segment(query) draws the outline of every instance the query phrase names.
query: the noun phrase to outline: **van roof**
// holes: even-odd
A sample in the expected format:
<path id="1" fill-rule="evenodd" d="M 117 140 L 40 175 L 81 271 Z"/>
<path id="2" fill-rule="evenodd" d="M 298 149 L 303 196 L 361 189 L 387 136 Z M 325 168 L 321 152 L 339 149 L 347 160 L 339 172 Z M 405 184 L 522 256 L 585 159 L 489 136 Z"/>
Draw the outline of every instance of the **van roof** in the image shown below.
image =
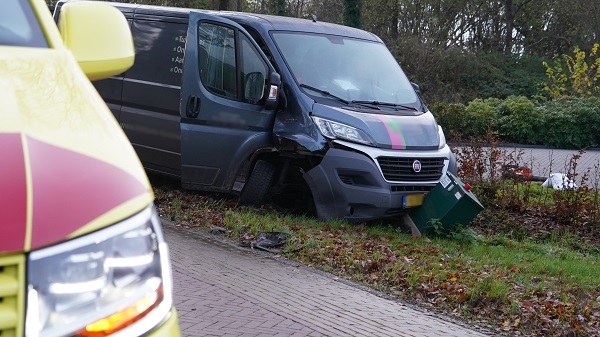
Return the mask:
<path id="1" fill-rule="evenodd" d="M 208 14 L 221 16 L 241 24 L 247 24 L 255 27 L 258 26 L 266 30 L 310 32 L 351 37 L 374 41 L 381 42 L 380 38 L 374 34 L 366 31 L 346 26 L 316 20 L 245 12 L 221 11 L 214 11 L 198 9 L 132 4 L 120 3 L 112 3 L 115 7 L 119 8 L 128 19 L 135 17 L 142 17 L 149 18 L 153 17 L 171 18 L 177 21 L 187 20 L 191 11 L 196 11 Z"/>
<path id="2" fill-rule="evenodd" d="M 237 22 L 243 22 L 261 25 L 268 30 L 308 32 L 317 33 L 337 35 L 357 38 L 381 42 L 380 38 L 374 34 L 366 31 L 346 26 L 316 20 L 299 18 L 242 12 L 221 12 L 217 14 L 226 17 Z"/>

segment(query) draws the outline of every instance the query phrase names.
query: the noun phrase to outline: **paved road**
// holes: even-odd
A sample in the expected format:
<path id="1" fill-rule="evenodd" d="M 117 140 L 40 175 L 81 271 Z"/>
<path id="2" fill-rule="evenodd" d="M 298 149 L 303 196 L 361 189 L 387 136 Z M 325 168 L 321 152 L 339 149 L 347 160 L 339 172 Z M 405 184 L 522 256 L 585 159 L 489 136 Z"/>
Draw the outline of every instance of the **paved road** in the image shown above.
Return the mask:
<path id="1" fill-rule="evenodd" d="M 533 175 L 541 177 L 547 177 L 552 173 L 568 173 L 571 168 L 570 162 L 575 155 L 579 155 L 577 150 L 550 149 L 539 147 L 533 147 L 514 145 L 499 148 L 505 151 L 505 155 L 511 155 L 518 160 L 517 164 L 529 167 L 532 171 Z M 588 187 L 600 188 L 600 149 L 592 149 L 584 152 L 581 155 L 576 161 L 577 165 L 575 169 L 576 176 L 574 181 L 580 185 L 583 174 L 587 172 L 588 178 L 587 183 Z M 455 145 L 451 146 L 460 150 L 461 146 Z"/>
<path id="2" fill-rule="evenodd" d="M 199 230 L 186 229 L 165 221 L 165 232 L 170 248 L 173 267 L 175 304 L 179 313 L 181 329 L 184 337 L 209 336 L 388 336 L 457 336 L 487 336 L 482 333 L 432 314 L 377 295 L 373 292 L 330 275 L 263 253 L 235 246 Z"/>

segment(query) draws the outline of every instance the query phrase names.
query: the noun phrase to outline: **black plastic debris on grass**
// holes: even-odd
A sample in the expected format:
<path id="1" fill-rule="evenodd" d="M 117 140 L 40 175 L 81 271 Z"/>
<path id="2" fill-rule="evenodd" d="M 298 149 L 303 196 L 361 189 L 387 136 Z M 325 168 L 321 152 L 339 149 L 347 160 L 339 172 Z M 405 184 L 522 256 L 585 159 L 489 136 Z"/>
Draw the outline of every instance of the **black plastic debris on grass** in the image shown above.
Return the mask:
<path id="1" fill-rule="evenodd" d="M 240 242 L 241 246 L 254 248 L 259 249 L 273 253 L 281 253 L 283 247 L 287 241 L 291 236 L 290 234 L 282 232 L 261 232 L 257 240 L 249 242 Z"/>
<path id="2" fill-rule="evenodd" d="M 218 226 L 212 225 L 210 227 L 210 232 L 213 233 L 224 233 L 226 232 L 226 228 Z"/>

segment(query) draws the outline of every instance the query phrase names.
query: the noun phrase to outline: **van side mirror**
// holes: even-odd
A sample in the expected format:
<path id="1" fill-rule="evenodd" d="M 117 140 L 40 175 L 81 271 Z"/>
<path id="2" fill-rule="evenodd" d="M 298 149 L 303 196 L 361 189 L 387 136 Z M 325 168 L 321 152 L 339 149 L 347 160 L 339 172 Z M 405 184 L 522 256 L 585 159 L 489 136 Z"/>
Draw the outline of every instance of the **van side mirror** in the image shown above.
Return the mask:
<path id="1" fill-rule="evenodd" d="M 245 75 L 244 94 L 244 98 L 251 103 L 255 103 L 261 100 L 263 96 L 264 92 L 263 93 L 264 87 L 264 75 L 260 72 L 253 72 Z"/>
<path id="2" fill-rule="evenodd" d="M 268 94 L 265 104 L 265 110 L 274 110 L 278 107 L 278 102 L 279 92 L 281 84 L 281 80 L 280 75 L 274 71 L 270 73 L 269 80 L 267 84 Z"/>
<path id="3" fill-rule="evenodd" d="M 421 93 L 419 85 L 413 82 L 411 82 L 411 84 L 414 89 L 417 93 L 419 96 Z"/>

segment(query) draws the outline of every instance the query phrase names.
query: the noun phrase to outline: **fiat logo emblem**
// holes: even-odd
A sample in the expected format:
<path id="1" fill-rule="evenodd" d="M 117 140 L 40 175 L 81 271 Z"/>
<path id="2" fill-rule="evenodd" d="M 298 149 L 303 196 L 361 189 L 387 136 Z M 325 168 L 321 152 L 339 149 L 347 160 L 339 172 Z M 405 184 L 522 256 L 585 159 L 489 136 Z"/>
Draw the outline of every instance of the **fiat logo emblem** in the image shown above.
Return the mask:
<path id="1" fill-rule="evenodd" d="M 422 166 L 420 161 L 418 160 L 414 160 L 412 164 L 412 168 L 414 172 L 419 173 L 421 170 Z"/>

